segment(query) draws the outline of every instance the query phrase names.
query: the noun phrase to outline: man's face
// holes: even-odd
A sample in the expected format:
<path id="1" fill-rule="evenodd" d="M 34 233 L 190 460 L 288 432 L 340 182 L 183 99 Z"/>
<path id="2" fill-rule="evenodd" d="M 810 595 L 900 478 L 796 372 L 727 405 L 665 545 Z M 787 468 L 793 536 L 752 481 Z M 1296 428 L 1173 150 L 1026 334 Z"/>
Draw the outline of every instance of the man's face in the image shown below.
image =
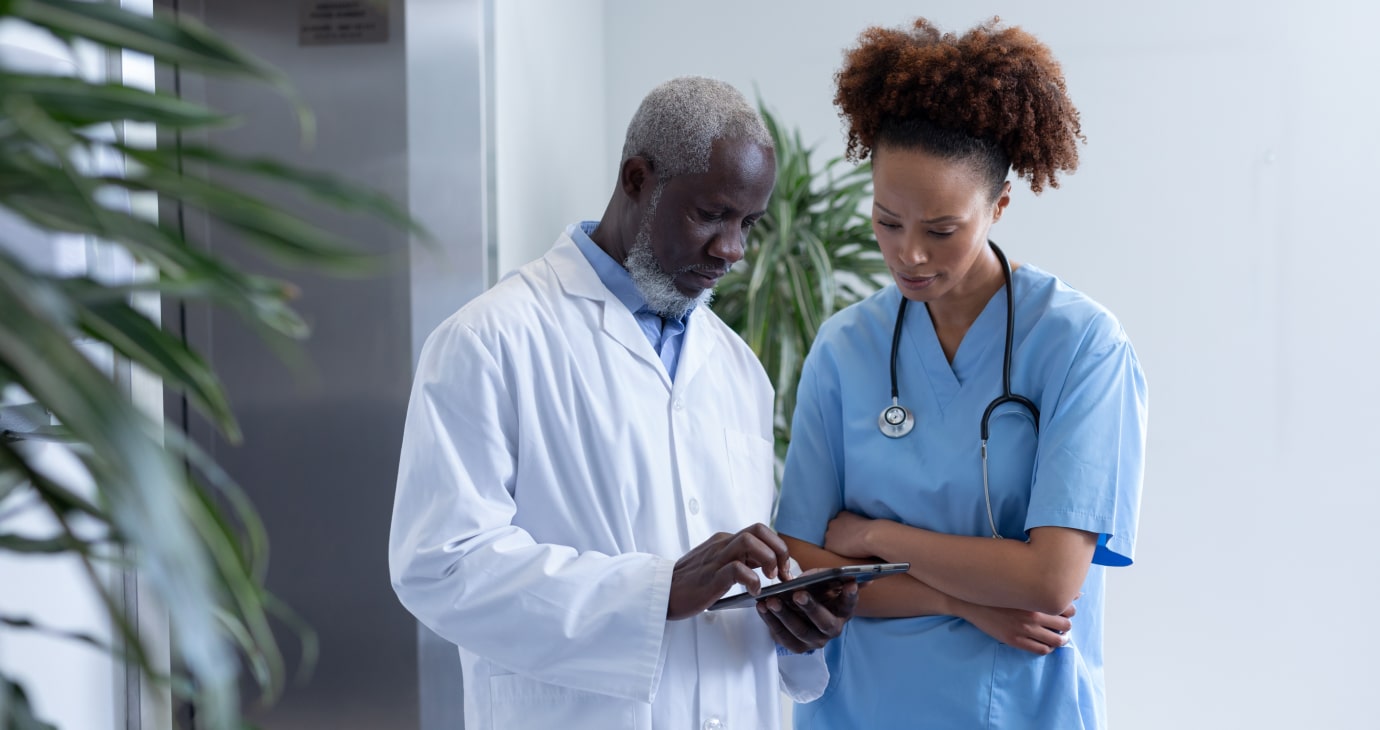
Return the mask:
<path id="1" fill-rule="evenodd" d="M 706 300 L 719 279 L 743 256 L 747 233 L 764 212 L 774 184 L 775 168 L 773 152 L 744 139 L 716 139 L 711 150 L 709 170 L 703 173 L 685 174 L 653 183 L 654 188 L 648 192 L 636 241 L 624 263 L 652 308 L 665 316 L 679 317 L 697 302 Z"/>

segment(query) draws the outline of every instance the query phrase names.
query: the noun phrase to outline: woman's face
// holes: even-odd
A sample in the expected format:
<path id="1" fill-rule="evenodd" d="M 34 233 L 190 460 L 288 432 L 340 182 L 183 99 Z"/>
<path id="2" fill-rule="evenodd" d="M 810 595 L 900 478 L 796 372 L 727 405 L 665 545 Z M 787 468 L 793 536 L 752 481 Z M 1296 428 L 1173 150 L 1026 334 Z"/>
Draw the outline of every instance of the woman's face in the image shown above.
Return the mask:
<path id="1" fill-rule="evenodd" d="M 874 191 L 873 228 L 883 256 L 903 296 L 913 301 L 931 303 L 962 297 L 967 292 L 980 289 L 995 275 L 1000 275 L 1000 265 L 987 244 L 989 230 L 1010 202 L 1008 182 L 994 201 L 991 196 L 991 186 L 971 166 L 961 161 L 943 159 L 926 152 L 885 146 L 872 150 Z"/>

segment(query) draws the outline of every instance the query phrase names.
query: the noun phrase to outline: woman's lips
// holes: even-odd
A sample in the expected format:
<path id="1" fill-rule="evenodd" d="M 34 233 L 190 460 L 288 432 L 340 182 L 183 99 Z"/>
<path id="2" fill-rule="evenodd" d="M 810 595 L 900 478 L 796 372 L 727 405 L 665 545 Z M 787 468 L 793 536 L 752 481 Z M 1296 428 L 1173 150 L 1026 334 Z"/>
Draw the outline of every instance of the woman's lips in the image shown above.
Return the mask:
<path id="1" fill-rule="evenodd" d="M 938 275 L 915 277 L 897 273 L 896 277 L 901 285 L 905 288 L 912 290 L 923 290 L 929 286 L 938 279 Z"/>

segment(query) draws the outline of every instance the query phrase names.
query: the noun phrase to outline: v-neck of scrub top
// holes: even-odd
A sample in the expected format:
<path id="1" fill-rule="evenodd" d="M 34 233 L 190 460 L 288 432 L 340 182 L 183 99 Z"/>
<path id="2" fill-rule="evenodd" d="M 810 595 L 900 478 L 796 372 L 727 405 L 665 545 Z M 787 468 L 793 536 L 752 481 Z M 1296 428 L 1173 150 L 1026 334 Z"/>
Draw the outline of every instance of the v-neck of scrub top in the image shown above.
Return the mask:
<path id="1" fill-rule="evenodd" d="M 902 336 L 911 341 L 913 352 L 923 368 L 935 402 L 941 411 L 949 405 L 973 375 L 979 375 L 986 357 L 994 342 L 1004 337 L 1006 304 L 1006 288 L 1004 284 L 989 300 L 962 338 L 951 364 L 946 357 L 926 305 L 920 308 L 915 301 L 907 304 L 905 329 Z"/>

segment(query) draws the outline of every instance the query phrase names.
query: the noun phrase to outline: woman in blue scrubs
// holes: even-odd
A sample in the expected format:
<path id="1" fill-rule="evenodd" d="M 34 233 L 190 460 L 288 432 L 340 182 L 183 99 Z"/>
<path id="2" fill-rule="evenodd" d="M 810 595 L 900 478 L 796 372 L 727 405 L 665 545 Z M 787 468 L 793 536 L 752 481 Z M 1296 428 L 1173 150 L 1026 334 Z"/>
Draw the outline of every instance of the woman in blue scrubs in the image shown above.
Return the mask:
<path id="1" fill-rule="evenodd" d="M 1038 193 L 1077 166 L 1081 124 L 1051 51 L 1027 32 L 990 22 L 959 36 L 942 34 L 922 18 L 910 29 L 867 29 L 838 74 L 837 103 L 847 123 L 850 157 L 873 160 L 875 236 L 896 283 L 831 318 L 820 331 L 802 371 L 776 527 L 805 568 L 878 560 L 911 563 L 909 574 L 876 581 L 861 592 L 857 615 L 827 650 L 832 681 L 824 697 L 795 709 L 796 728 L 1106 728 L 1102 652 L 1105 567 L 1132 563 L 1142 482 L 1147 411 L 1146 384 L 1134 350 L 1117 319 L 1106 309 L 1035 265 L 1005 261 L 988 237 L 1009 206 L 1012 170 Z M 990 402 L 1004 394 L 1008 315 L 1011 319 L 1010 392 L 1030 400 L 1031 410 L 1010 400 L 990 414 L 986 497 L 979 425 Z M 912 412 L 912 430 L 878 417 L 891 403 L 894 347 L 896 403 Z"/>

